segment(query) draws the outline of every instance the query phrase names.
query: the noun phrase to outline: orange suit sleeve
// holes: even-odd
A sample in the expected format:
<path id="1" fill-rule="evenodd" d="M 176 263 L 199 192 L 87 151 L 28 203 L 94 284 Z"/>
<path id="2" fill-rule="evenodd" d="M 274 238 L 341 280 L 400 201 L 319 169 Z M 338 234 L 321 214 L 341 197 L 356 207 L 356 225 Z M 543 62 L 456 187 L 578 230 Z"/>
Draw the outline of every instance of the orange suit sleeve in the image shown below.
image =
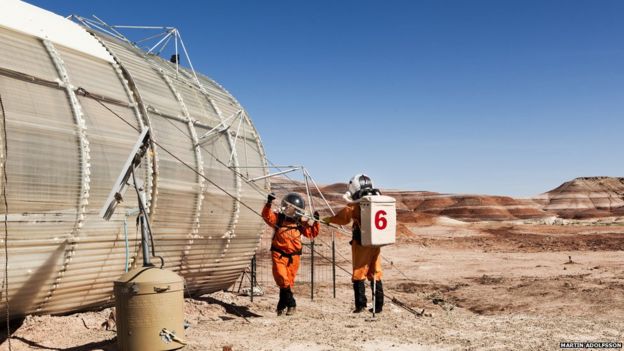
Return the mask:
<path id="1" fill-rule="evenodd" d="M 336 214 L 333 216 L 329 218 L 329 222 L 332 223 L 340 225 L 346 225 L 350 223 L 353 217 L 354 210 L 354 206 L 350 205 L 348 205 L 342 209 Z"/>
<path id="2" fill-rule="evenodd" d="M 302 233 L 302 234 L 308 238 L 313 239 L 319 234 L 320 230 L 320 225 L 318 221 L 315 221 L 312 226 L 308 225 L 306 225 L 302 228 L 304 229 Z"/>
<path id="3" fill-rule="evenodd" d="M 268 225 L 273 228 L 277 225 L 277 216 L 271 209 L 271 204 L 267 203 L 262 210 L 262 217 L 267 224 Z"/>

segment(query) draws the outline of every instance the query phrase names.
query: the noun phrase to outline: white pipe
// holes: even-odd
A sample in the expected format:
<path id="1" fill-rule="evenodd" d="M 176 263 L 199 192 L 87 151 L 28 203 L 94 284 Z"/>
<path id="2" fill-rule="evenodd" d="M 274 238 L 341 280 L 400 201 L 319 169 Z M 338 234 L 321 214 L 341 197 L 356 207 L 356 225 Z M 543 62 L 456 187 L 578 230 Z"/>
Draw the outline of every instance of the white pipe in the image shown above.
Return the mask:
<path id="1" fill-rule="evenodd" d="M 169 31 L 166 36 L 165 36 L 159 41 L 151 48 L 147 52 L 147 54 L 149 54 L 157 47 L 166 39 L 172 35 L 172 33 L 173 32 Z"/>
<path id="2" fill-rule="evenodd" d="M 258 180 L 266 179 L 267 178 L 272 177 L 283 174 L 289 173 L 300 169 L 298 168 L 294 168 L 292 169 L 286 170 L 279 172 L 270 174 L 263 176 L 257 177 L 249 180 L 250 182 L 254 182 Z"/>

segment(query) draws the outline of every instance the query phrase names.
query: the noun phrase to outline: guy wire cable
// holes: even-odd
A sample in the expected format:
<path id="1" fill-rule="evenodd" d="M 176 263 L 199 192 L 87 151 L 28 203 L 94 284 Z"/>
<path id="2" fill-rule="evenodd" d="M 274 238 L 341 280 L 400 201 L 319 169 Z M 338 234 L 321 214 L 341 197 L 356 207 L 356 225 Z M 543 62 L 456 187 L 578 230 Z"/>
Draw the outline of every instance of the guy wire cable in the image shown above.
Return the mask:
<path id="1" fill-rule="evenodd" d="M 3 178 L 2 193 L 5 208 L 4 219 L 4 252 L 5 256 L 4 273 L 4 279 L 3 281 L 6 310 L 6 322 L 8 346 L 9 351 L 12 350 L 10 324 L 10 310 L 8 292 L 9 294 L 8 267 L 8 211 L 7 188 L 8 178 L 6 169 L 8 156 L 8 143 L 7 139 L 6 116 L 4 105 L 0 94 L 0 112 L 2 113 L 4 154 L 2 165 Z"/>
<path id="2" fill-rule="evenodd" d="M 152 140 L 156 145 L 183 165 L 216 187 L 230 197 L 248 209 L 253 213 L 262 218 L 262 215 L 243 201 L 238 199 L 221 187 L 206 177 L 198 172 L 191 166 L 169 151 L 157 142 Z M 132 128 L 138 132 L 137 128 L 113 111 L 96 97 L 92 95 L 83 88 L 79 88 L 77 92 L 81 92 L 86 96 L 92 98 L 106 109 Z M 406 279 L 411 282 L 414 280 L 411 279 L 390 261 L 389 261 L 394 268 Z M 227 166 L 228 170 L 229 169 L 248 183 L 251 183 L 243 175 Z M 348 232 L 341 228 L 337 228 L 328 224 L 322 223 L 331 228 L 348 234 Z M 329 262 L 333 262 L 330 259 L 320 254 L 317 250 L 313 250 L 320 256 Z M 202 149 L 210 154 L 220 163 L 226 165 L 204 148 L 202 146 Z M 186 133 L 169 121 L 177 130 L 186 135 Z M 257 192 L 264 195 L 267 195 L 259 189 L 254 187 Z M 340 255 L 344 260 L 348 261 L 349 260 L 338 251 Z M 340 266 L 336 265 L 344 271 L 350 273 Z M 383 255 L 381 256 L 387 261 L 388 261 Z M 324 242 L 321 238 L 320 241 Z M 292 182 L 295 182 L 291 179 Z"/>
<path id="3" fill-rule="evenodd" d="M 210 183 L 225 194 L 242 205 L 253 213 L 262 218 L 262 214 L 241 200 L 237 198 L 222 187 L 211 180 L 204 175 L 201 174 L 190 165 L 185 162 L 155 140 L 151 139 L 153 143 L 185 167 L 191 170 L 191 171 Z M 98 97 L 93 95 L 80 86 L 76 91 L 76 93 L 81 94 L 94 100 L 99 104 L 137 132 L 141 131 L 114 111 L 101 101 Z M 333 262 L 329 258 L 321 254 L 314 250 L 319 256 L 329 262 Z M 335 265 L 345 272 L 350 274 L 350 272 L 344 268 L 338 265 Z M 396 299 L 384 293 L 384 296 L 389 298 L 392 300 Z M 401 307 L 410 312 L 412 312 L 404 307 L 400 304 L 395 304 L 400 307 Z M 334 229 L 339 229 L 328 224 L 324 224 Z"/>
<path id="4" fill-rule="evenodd" d="M 248 209 L 253 213 L 262 218 L 262 215 L 243 201 L 238 199 L 214 182 L 198 172 L 191 166 L 186 163 L 153 139 L 154 144 L 161 148 L 165 152 L 171 156 L 184 166 L 190 169 L 190 170 L 210 183 L 227 195 Z M 110 112 L 120 119 L 129 126 L 138 132 L 137 128 L 116 113 L 98 99 L 83 88 L 79 88 L 77 92 L 82 93 L 86 96 L 92 98 Z M 333 262 L 330 259 L 314 250 L 321 257 L 329 262 Z M 338 265 L 335 265 L 348 274 L 350 272 Z M 343 231 L 341 228 L 339 229 L 328 224 L 325 224 L 329 227 Z M 407 280 L 412 281 L 402 272 L 400 272 Z M 394 298 L 387 296 L 384 292 L 384 296 L 394 299 Z M 341 254 L 342 258 L 346 260 L 346 258 Z M 240 176 L 245 179 L 242 175 L 238 174 Z M 400 271 L 398 267 L 396 271 Z M 183 132 L 179 129 L 180 132 Z"/>

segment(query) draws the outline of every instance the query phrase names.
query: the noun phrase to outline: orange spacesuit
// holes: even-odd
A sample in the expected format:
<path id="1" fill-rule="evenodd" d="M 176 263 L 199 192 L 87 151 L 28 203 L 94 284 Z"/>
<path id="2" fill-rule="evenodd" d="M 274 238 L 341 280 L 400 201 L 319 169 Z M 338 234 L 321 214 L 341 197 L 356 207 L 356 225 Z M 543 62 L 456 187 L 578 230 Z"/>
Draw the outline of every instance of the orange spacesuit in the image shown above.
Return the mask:
<path id="1" fill-rule="evenodd" d="M 326 219 L 327 223 L 332 223 L 340 225 L 346 225 L 353 221 L 352 229 L 353 235 L 353 239 L 351 243 L 352 249 L 352 282 L 361 281 L 367 279 L 371 281 L 374 279 L 379 281 L 382 277 L 381 259 L 380 252 L 380 247 L 366 247 L 361 245 L 360 228 L 361 217 L 360 212 L 360 207 L 358 203 L 350 203 L 335 215 Z"/>
<path id="2" fill-rule="evenodd" d="M 271 248 L 272 254 L 272 270 L 274 279 L 280 290 L 280 297 L 277 308 L 278 315 L 281 315 L 284 309 L 288 308 L 287 315 L 293 314 L 295 310 L 296 304 L 292 291 L 294 284 L 296 275 L 300 264 L 300 256 L 302 251 L 301 234 L 313 240 L 319 234 L 320 228 L 319 222 L 311 219 L 302 218 L 301 214 L 297 214 L 292 211 L 292 206 L 302 210 L 304 207 L 303 199 L 297 194 L 291 193 L 286 196 L 282 202 L 282 212 L 276 213 L 271 210 L 271 204 L 275 196 L 270 194 L 267 202 L 262 211 L 262 216 L 266 223 L 274 229 Z M 315 213 L 317 220 L 319 215 Z"/>
<path id="3" fill-rule="evenodd" d="M 352 278 L 355 301 L 355 313 L 361 312 L 366 309 L 367 300 L 366 296 L 365 279 L 371 280 L 371 287 L 375 296 L 375 312 L 379 313 L 382 311 L 384 300 L 383 287 L 381 279 L 382 273 L 380 247 L 364 246 L 361 245 L 361 232 L 360 228 L 361 220 L 361 212 L 359 203 L 356 201 L 365 195 L 380 195 L 379 190 L 373 188 L 372 183 L 369 177 L 363 174 L 358 174 L 350 180 L 345 198 L 349 203 L 334 216 L 322 218 L 322 221 L 327 224 L 332 223 L 340 225 L 346 225 L 353 221 L 352 228 L 352 239 L 351 243 L 352 255 Z M 375 281 L 375 287 L 373 290 L 373 281 Z"/>

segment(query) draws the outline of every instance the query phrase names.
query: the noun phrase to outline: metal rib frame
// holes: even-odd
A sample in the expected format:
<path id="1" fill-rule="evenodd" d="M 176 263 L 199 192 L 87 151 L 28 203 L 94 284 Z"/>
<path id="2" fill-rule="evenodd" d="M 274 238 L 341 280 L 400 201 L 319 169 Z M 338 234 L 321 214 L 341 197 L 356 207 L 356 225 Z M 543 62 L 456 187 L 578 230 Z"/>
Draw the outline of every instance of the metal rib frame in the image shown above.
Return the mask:
<path id="1" fill-rule="evenodd" d="M 240 206 L 242 187 L 241 180 L 235 175 L 234 175 L 236 191 L 236 200 L 233 205 L 233 213 L 228 226 L 229 230 L 224 234 L 224 238 L 227 238 L 227 242 L 223 249 L 219 258 L 215 260 L 215 263 L 220 263 L 225 254 L 227 253 L 231 239 L 234 235 L 236 226 L 240 215 Z M 223 113 L 202 85 L 200 91 L 201 91 L 219 118 L 222 123 L 224 120 Z M 235 151 L 236 149 L 230 133 L 226 130 L 228 144 L 233 154 L 232 162 L 233 161 L 236 172 L 239 172 L 239 161 L 238 156 Z"/>
<path id="2" fill-rule="evenodd" d="M 258 152 L 260 153 L 263 164 L 266 170 L 268 167 L 268 163 L 267 159 L 260 136 L 256 131 L 257 130 L 255 126 L 240 103 L 234 98 L 232 94 L 217 82 L 209 78 L 204 76 L 205 80 L 206 79 L 219 88 L 223 91 L 227 93 L 228 98 L 233 102 L 236 107 L 243 111 L 242 114 L 246 121 L 251 127 L 251 131 L 254 136 L 255 141 L 258 147 Z M 269 178 L 267 176 L 265 184 L 265 190 L 270 191 L 271 187 Z M 256 247 L 254 252 L 257 250 L 261 243 L 262 236 L 259 235 L 256 243 Z M 240 170 L 237 165 L 236 172 L 240 175 Z M 229 132 L 227 136 L 230 136 Z M 237 177 L 238 180 L 241 177 Z"/>
<path id="3" fill-rule="evenodd" d="M 106 49 L 113 59 L 112 65 L 126 93 L 138 124 L 141 130 L 152 127 L 148 112 L 138 89 L 130 73 L 126 70 L 117 56 L 95 32 L 88 30 L 91 35 Z M 159 172 L 158 167 L 158 151 L 156 145 L 151 140 L 152 157 L 146 157 L 146 167 L 147 189 L 150 189 L 146 193 L 148 211 L 151 219 L 155 215 L 158 197 L 158 176 Z M 135 251 L 129 259 L 132 268 L 136 267 L 136 257 L 138 253 Z"/>
<path id="4" fill-rule="evenodd" d="M 75 92 L 75 88 L 71 84 L 63 59 L 53 45 L 49 40 L 43 40 L 42 42 L 52 61 L 59 77 L 59 84 L 65 91 L 69 99 L 70 104 L 76 127 L 79 151 L 79 157 L 81 181 L 80 186 L 80 193 L 77 204 L 77 208 L 76 221 L 68 239 L 68 245 L 65 251 L 62 265 L 52 285 L 48 291 L 45 297 L 39 304 L 36 309 L 37 312 L 41 311 L 50 300 L 59 286 L 68 267 L 71 262 L 76 249 L 78 245 L 78 238 L 85 218 L 86 208 L 88 202 L 90 186 L 90 152 L 86 129 L 86 125 L 82 108 Z"/>
<path id="5" fill-rule="evenodd" d="M 177 90 L 171 80 L 163 70 L 159 69 L 161 75 L 175 96 L 182 109 L 190 134 L 192 140 L 198 174 L 197 174 L 196 178 L 199 185 L 199 191 L 197 195 L 194 218 L 193 220 L 191 233 L 189 233 L 187 243 L 182 254 L 179 270 L 182 271 L 188 254 L 191 249 L 195 239 L 200 237 L 199 232 L 201 211 L 204 197 L 204 191 L 206 190 L 206 186 L 204 178 L 204 166 L 197 135 L 194 125 L 194 121 L 190 114 L 186 105 L 181 95 Z"/>
<path id="6" fill-rule="evenodd" d="M 147 157 L 148 178 L 147 176 L 149 192 L 147 193 L 148 198 L 148 209 L 151 220 L 157 214 L 158 192 L 159 170 L 159 156 L 158 147 L 150 140 L 150 147 L 153 153 L 151 158 Z M 137 120 L 143 120 L 144 126 L 153 129 L 150 117 L 149 118 L 148 108 L 144 103 L 138 88 L 131 75 L 118 58 L 102 41 L 100 41 L 107 49 L 110 52 L 123 75 L 122 83 L 134 96 L 133 100 L 136 101 L 136 107 L 135 112 Z"/>
<path id="7" fill-rule="evenodd" d="M 227 241 L 218 259 L 214 259 L 216 264 L 220 263 L 225 256 L 229 248 L 231 238 L 235 236 L 235 229 L 240 215 L 242 184 L 240 177 L 234 174 L 234 178 L 236 191 L 236 200 L 233 204 L 233 211 L 232 216 L 228 225 L 228 231 L 223 236 Z M 186 70 L 181 70 L 184 74 L 192 80 L 206 99 L 218 117 L 221 123 L 225 123 L 225 118 L 222 112 L 210 94 L 200 82 L 196 75 L 192 78 Z M 240 172 L 240 167 L 238 155 L 236 153 L 236 148 L 232 136 L 229 131 L 226 131 L 227 141 L 233 156 L 232 159 L 236 173 Z"/>

